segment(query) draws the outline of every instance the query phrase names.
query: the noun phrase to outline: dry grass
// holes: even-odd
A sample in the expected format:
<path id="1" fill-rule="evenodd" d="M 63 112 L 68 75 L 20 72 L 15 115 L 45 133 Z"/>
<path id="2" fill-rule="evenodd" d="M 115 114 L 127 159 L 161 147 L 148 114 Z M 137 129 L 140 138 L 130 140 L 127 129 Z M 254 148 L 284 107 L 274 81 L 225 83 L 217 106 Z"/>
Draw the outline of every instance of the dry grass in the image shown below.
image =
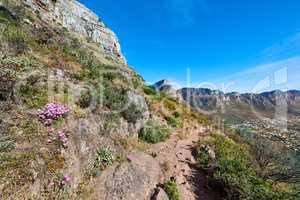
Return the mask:
<path id="1" fill-rule="evenodd" d="M 170 169 L 170 165 L 168 161 L 163 161 L 165 162 L 160 163 L 160 167 L 164 175 L 166 175 L 168 173 Z"/>
<path id="2" fill-rule="evenodd" d="M 114 139 L 115 143 L 123 147 L 125 151 L 129 152 L 134 149 L 138 149 L 145 152 L 149 149 L 150 145 L 146 143 L 142 142 L 135 138 L 127 137 L 118 137 Z"/>

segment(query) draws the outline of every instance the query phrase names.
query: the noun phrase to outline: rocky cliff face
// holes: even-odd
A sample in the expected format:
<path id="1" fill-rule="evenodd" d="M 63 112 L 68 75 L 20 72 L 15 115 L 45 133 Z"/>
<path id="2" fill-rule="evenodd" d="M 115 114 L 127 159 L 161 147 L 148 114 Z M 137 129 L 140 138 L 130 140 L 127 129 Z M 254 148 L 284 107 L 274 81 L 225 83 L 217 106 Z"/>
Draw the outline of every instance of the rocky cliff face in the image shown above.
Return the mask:
<path id="1" fill-rule="evenodd" d="M 29 6 L 37 13 L 38 13 L 43 20 L 49 23 L 57 23 L 68 29 L 70 32 L 77 33 L 78 35 L 98 44 L 99 47 L 108 55 L 122 63 L 126 63 L 125 59 L 121 52 L 120 45 L 118 39 L 113 31 L 106 27 L 104 23 L 100 20 L 98 16 L 80 3 L 74 0 L 25 0 L 24 2 Z"/>
<path id="2" fill-rule="evenodd" d="M 153 85 L 152 86 L 155 90 L 159 92 L 163 92 L 167 94 L 172 97 L 177 98 L 176 89 L 172 84 L 170 81 L 164 79 L 164 80 L 159 81 Z"/>
<path id="3" fill-rule="evenodd" d="M 299 115 L 300 111 L 300 91 L 294 90 L 283 92 L 278 90 L 274 91 L 266 92 L 258 94 L 254 93 L 246 93 L 240 94 L 235 92 L 229 93 L 225 93 L 221 91 L 208 89 L 209 88 L 183 88 L 176 90 L 174 88 L 169 81 L 165 80 L 161 80 L 152 86 L 157 90 L 169 93 L 170 89 L 168 88 L 173 88 L 171 91 L 178 98 L 192 106 L 203 111 L 209 111 L 210 113 L 223 112 L 223 113 L 239 115 L 245 111 L 245 110 L 258 112 L 262 112 L 266 114 L 271 114 L 275 112 L 275 108 L 278 104 L 279 101 L 285 101 L 287 104 L 289 113 Z M 250 111 L 248 117 L 255 117 L 255 115 L 251 116 L 251 112 Z"/>

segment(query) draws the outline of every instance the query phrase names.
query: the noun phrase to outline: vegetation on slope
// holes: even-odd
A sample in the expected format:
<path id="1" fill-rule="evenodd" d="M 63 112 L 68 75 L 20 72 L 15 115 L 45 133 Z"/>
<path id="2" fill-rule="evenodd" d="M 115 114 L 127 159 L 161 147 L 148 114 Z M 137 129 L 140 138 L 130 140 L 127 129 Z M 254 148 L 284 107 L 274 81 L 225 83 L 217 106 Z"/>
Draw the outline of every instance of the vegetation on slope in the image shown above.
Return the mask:
<path id="1" fill-rule="evenodd" d="M 212 172 L 210 175 L 210 184 L 216 189 L 222 190 L 227 199 L 279 199 L 297 199 L 296 195 L 291 186 L 285 186 L 276 182 L 269 177 L 262 177 L 259 170 L 257 170 L 257 163 L 255 157 L 251 155 L 251 150 L 246 144 L 239 144 L 224 136 L 217 134 L 215 134 L 200 141 L 196 148 L 196 153 L 197 159 L 202 167 Z"/>
<path id="2" fill-rule="evenodd" d="M 170 131 L 168 128 L 164 127 L 161 126 L 152 121 L 147 121 L 144 127 L 139 130 L 138 136 L 140 140 L 150 143 L 156 143 L 164 141 L 170 136 Z"/>
<path id="3" fill-rule="evenodd" d="M 166 192 L 170 200 L 179 200 L 180 198 L 179 193 L 176 182 L 172 181 L 168 181 L 163 184 L 163 188 Z"/>
<path id="4" fill-rule="evenodd" d="M 54 24 L 48 24 L 42 21 L 37 13 L 33 13 L 25 7 L 14 6 L 14 1 L 6 1 L 11 5 L 0 9 L 0 83 L 0 132 L 0 199 L 27 199 L 34 198 L 57 199 L 73 199 L 78 196 L 85 200 L 90 194 L 89 182 L 95 170 L 109 168 L 113 162 L 124 162 L 124 154 L 135 148 L 143 149 L 147 146 L 144 142 L 154 143 L 166 140 L 172 132 L 178 131 L 185 123 L 185 129 L 192 123 L 204 123 L 208 120 L 201 114 L 193 112 L 176 100 L 168 97 L 164 94 L 155 92 L 151 87 L 146 86 L 143 79 L 133 70 L 122 64 L 103 58 L 96 45 L 74 35 L 63 28 Z M 36 113 L 47 105 L 54 103 L 58 105 L 67 105 L 69 115 L 45 121 Z M 135 127 L 136 123 L 143 120 L 148 111 L 148 123 L 143 124 L 139 132 L 139 140 L 133 136 L 138 135 L 138 131 L 128 133 L 124 136 L 123 130 L 119 127 L 126 122 L 129 127 Z M 147 109 L 141 107 L 128 95 L 133 93 L 146 99 Z M 81 173 L 69 174 L 75 169 L 74 162 Z M 61 78 L 57 80 L 49 79 L 52 75 Z M 80 127 L 79 131 L 71 128 L 76 125 Z M 36 182 L 42 187 L 35 187 Z M 84 124 L 78 123 L 81 118 Z"/>

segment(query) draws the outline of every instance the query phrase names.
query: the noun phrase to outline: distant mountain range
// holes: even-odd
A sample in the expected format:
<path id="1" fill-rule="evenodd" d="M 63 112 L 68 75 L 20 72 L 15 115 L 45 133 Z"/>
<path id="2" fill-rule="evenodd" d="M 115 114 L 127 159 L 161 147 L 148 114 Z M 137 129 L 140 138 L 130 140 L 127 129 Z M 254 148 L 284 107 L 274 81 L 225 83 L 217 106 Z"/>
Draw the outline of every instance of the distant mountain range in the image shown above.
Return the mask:
<path id="1" fill-rule="evenodd" d="M 289 114 L 300 116 L 300 91 L 296 90 L 283 91 L 277 90 L 256 94 L 258 93 L 242 93 L 242 94 L 235 92 L 227 93 L 217 90 L 213 90 L 206 88 L 186 88 L 176 89 L 169 80 L 162 80 L 152 85 L 158 91 L 164 92 L 183 101 L 197 109 L 201 109 L 202 111 L 214 114 L 223 114 L 228 117 L 241 118 L 256 118 L 258 113 L 267 117 L 272 117 L 276 111 L 281 112 L 286 108 Z"/>

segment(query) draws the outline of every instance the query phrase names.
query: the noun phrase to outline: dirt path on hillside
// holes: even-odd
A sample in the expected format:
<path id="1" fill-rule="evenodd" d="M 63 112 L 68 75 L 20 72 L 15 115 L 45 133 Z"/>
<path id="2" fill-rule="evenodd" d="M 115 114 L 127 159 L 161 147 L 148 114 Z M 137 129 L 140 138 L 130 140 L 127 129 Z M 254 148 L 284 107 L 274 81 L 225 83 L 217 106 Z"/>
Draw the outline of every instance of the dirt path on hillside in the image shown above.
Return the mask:
<path id="1" fill-rule="evenodd" d="M 156 155 L 155 159 L 159 162 L 162 169 L 165 173 L 165 177 L 176 180 L 182 200 L 220 200 L 221 198 L 213 191 L 206 186 L 206 178 L 205 174 L 200 171 L 196 166 L 196 162 L 192 154 L 192 148 L 196 143 L 200 137 L 205 135 L 204 132 L 196 132 L 187 135 L 185 139 L 179 139 L 178 135 L 173 135 L 169 140 L 164 143 L 154 145 L 148 150 L 152 155 Z"/>

